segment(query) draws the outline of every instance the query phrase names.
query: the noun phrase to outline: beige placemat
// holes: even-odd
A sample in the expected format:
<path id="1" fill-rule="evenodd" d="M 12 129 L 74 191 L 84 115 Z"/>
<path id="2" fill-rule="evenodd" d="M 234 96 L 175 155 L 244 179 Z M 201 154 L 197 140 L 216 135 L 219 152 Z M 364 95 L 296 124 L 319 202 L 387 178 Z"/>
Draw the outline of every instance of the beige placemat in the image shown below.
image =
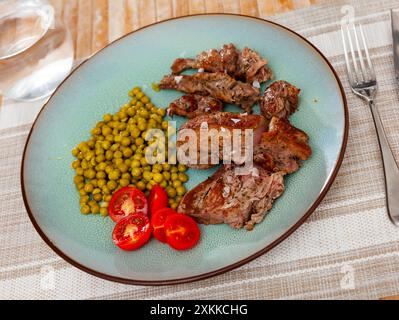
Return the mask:
<path id="1" fill-rule="evenodd" d="M 110 299 L 135 299 L 139 298 L 158 299 L 249 299 L 270 298 L 277 299 L 344 298 L 357 299 L 364 298 L 375 299 L 399 294 L 399 230 L 390 223 L 386 213 L 381 159 L 370 113 L 362 101 L 354 97 L 350 92 L 344 70 L 342 51 L 340 44 L 339 23 L 342 5 L 352 4 L 359 20 L 363 23 L 368 36 L 380 86 L 377 101 L 392 148 L 399 159 L 399 96 L 393 71 L 388 8 L 399 6 L 396 0 L 375 1 L 367 0 L 330 2 L 274 16 L 272 19 L 288 26 L 299 32 L 316 44 L 328 57 L 341 77 L 347 93 L 350 112 L 350 133 L 346 157 L 336 181 L 325 199 L 310 219 L 289 238 L 269 253 L 242 267 L 217 277 L 195 283 L 161 287 L 128 286 L 102 280 L 89 275 L 69 265 L 53 253 L 38 236 L 29 221 L 21 197 L 19 181 L 21 155 L 30 125 L 23 125 L 0 130 L 0 279 L 0 298 L 51 299 L 55 298 Z"/>

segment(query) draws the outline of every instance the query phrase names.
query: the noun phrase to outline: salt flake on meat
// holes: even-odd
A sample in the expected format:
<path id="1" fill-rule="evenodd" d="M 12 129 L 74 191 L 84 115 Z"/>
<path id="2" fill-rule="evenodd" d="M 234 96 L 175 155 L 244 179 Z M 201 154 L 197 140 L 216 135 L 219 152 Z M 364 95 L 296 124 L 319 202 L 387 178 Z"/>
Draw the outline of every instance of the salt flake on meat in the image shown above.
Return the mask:
<path id="1" fill-rule="evenodd" d="M 202 122 L 200 126 L 201 129 L 208 129 L 208 123 L 206 122 Z"/>
<path id="2" fill-rule="evenodd" d="M 222 198 L 227 198 L 229 196 L 230 192 L 230 187 L 228 186 L 224 186 L 222 196 L 224 197 Z"/>
<path id="3" fill-rule="evenodd" d="M 175 76 L 174 79 L 177 85 L 178 84 L 180 83 L 180 82 L 183 78 L 183 76 Z"/>
<path id="4" fill-rule="evenodd" d="M 259 81 L 258 82 L 257 80 L 253 81 L 253 85 L 252 83 L 253 87 L 258 88 L 260 88 L 260 84 Z"/>

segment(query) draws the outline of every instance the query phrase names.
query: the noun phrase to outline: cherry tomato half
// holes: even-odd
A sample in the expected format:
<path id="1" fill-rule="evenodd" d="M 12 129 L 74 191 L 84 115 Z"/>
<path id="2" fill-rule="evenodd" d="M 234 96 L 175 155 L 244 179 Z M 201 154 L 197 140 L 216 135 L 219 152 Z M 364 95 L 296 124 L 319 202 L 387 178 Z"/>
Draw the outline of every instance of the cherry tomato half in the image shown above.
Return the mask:
<path id="1" fill-rule="evenodd" d="M 155 185 L 151 190 L 148 200 L 149 206 L 149 215 L 151 216 L 156 212 L 161 209 L 166 208 L 168 205 L 168 196 L 166 192 L 161 186 L 157 185 Z"/>
<path id="2" fill-rule="evenodd" d="M 177 213 L 176 211 L 170 208 L 163 208 L 159 210 L 154 212 L 151 216 L 151 225 L 153 229 L 153 235 L 155 238 L 161 242 L 166 243 L 167 241 L 165 232 L 164 228 L 164 224 L 168 216 Z"/>
<path id="3" fill-rule="evenodd" d="M 185 250 L 189 249 L 193 247 L 198 243 L 200 236 L 200 230 L 195 220 L 187 215 L 183 214 L 176 213 L 168 216 L 164 224 L 164 228 L 166 236 L 167 242 L 171 247 L 177 250 Z"/>
<path id="4" fill-rule="evenodd" d="M 147 216 L 143 214 L 133 214 L 117 222 L 112 234 L 112 238 L 114 242 L 120 249 L 128 251 L 136 250 L 143 246 L 144 244 L 148 242 L 151 236 L 151 228 L 149 220 Z"/>
<path id="5" fill-rule="evenodd" d="M 110 216 L 113 221 L 117 222 L 126 217 L 134 213 L 138 213 L 146 215 L 148 210 L 147 200 L 144 194 L 139 189 L 132 187 L 127 186 L 122 188 L 114 193 L 110 201 L 108 210 Z"/>

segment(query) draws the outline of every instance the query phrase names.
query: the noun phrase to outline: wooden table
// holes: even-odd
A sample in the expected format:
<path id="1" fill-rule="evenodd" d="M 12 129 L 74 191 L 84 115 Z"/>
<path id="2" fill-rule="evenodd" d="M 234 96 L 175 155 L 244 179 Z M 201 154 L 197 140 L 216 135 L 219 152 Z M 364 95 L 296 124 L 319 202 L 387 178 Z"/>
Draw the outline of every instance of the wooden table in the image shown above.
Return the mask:
<path id="1" fill-rule="evenodd" d="M 50 0 L 54 7 L 58 18 L 64 18 L 72 33 L 76 50 L 76 58 L 80 59 L 89 56 L 109 43 L 127 33 L 149 24 L 171 18 L 190 14 L 224 12 L 229 13 L 238 13 L 260 17 L 266 17 L 278 13 L 305 7 L 322 0 Z"/>

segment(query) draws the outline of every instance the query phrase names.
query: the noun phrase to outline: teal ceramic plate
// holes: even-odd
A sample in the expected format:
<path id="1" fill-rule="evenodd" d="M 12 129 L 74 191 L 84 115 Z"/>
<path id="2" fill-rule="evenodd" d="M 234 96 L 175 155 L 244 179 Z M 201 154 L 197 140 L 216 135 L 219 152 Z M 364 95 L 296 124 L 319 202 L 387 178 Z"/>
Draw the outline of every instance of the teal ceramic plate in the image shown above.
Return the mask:
<path id="1" fill-rule="evenodd" d="M 319 51 L 304 39 L 290 30 L 271 22 L 244 16 L 219 14 L 191 16 L 170 20 L 143 28 L 118 40 L 99 52 L 73 72 L 60 86 L 39 114 L 30 133 L 24 153 L 22 168 L 22 189 L 26 208 L 35 227 L 46 243 L 61 256 L 74 265 L 92 274 L 111 280 L 135 284 L 168 284 L 192 281 L 216 275 L 246 263 L 269 250 L 288 236 L 311 214 L 324 196 L 334 179 L 342 160 L 347 140 L 348 122 L 346 102 L 342 87 L 333 69 Z M 309 133 L 313 156 L 303 166 L 302 170 L 286 178 L 286 190 L 262 223 L 256 226 L 254 231 L 234 230 L 225 225 L 201 226 L 202 236 L 199 245 L 190 251 L 178 252 L 153 240 L 138 252 L 124 252 L 116 248 L 112 242 L 111 235 L 114 224 L 110 219 L 97 216 L 85 216 L 79 213 L 79 199 L 73 183 L 73 172 L 69 165 L 73 160 L 71 150 L 78 142 L 88 139 L 90 130 L 104 113 L 113 113 L 123 104 L 127 102 L 127 92 L 134 86 L 143 86 L 156 105 L 166 107 L 170 101 L 181 94 L 174 92 L 153 92 L 150 85 L 169 73 L 169 68 L 174 59 L 180 56 L 192 57 L 202 50 L 219 47 L 230 42 L 241 48 L 247 46 L 254 49 L 268 59 L 277 79 L 284 79 L 302 88 L 300 110 L 291 117 L 293 124 Z M 190 170 L 188 188 L 193 187 L 208 177 L 210 171 Z"/>

